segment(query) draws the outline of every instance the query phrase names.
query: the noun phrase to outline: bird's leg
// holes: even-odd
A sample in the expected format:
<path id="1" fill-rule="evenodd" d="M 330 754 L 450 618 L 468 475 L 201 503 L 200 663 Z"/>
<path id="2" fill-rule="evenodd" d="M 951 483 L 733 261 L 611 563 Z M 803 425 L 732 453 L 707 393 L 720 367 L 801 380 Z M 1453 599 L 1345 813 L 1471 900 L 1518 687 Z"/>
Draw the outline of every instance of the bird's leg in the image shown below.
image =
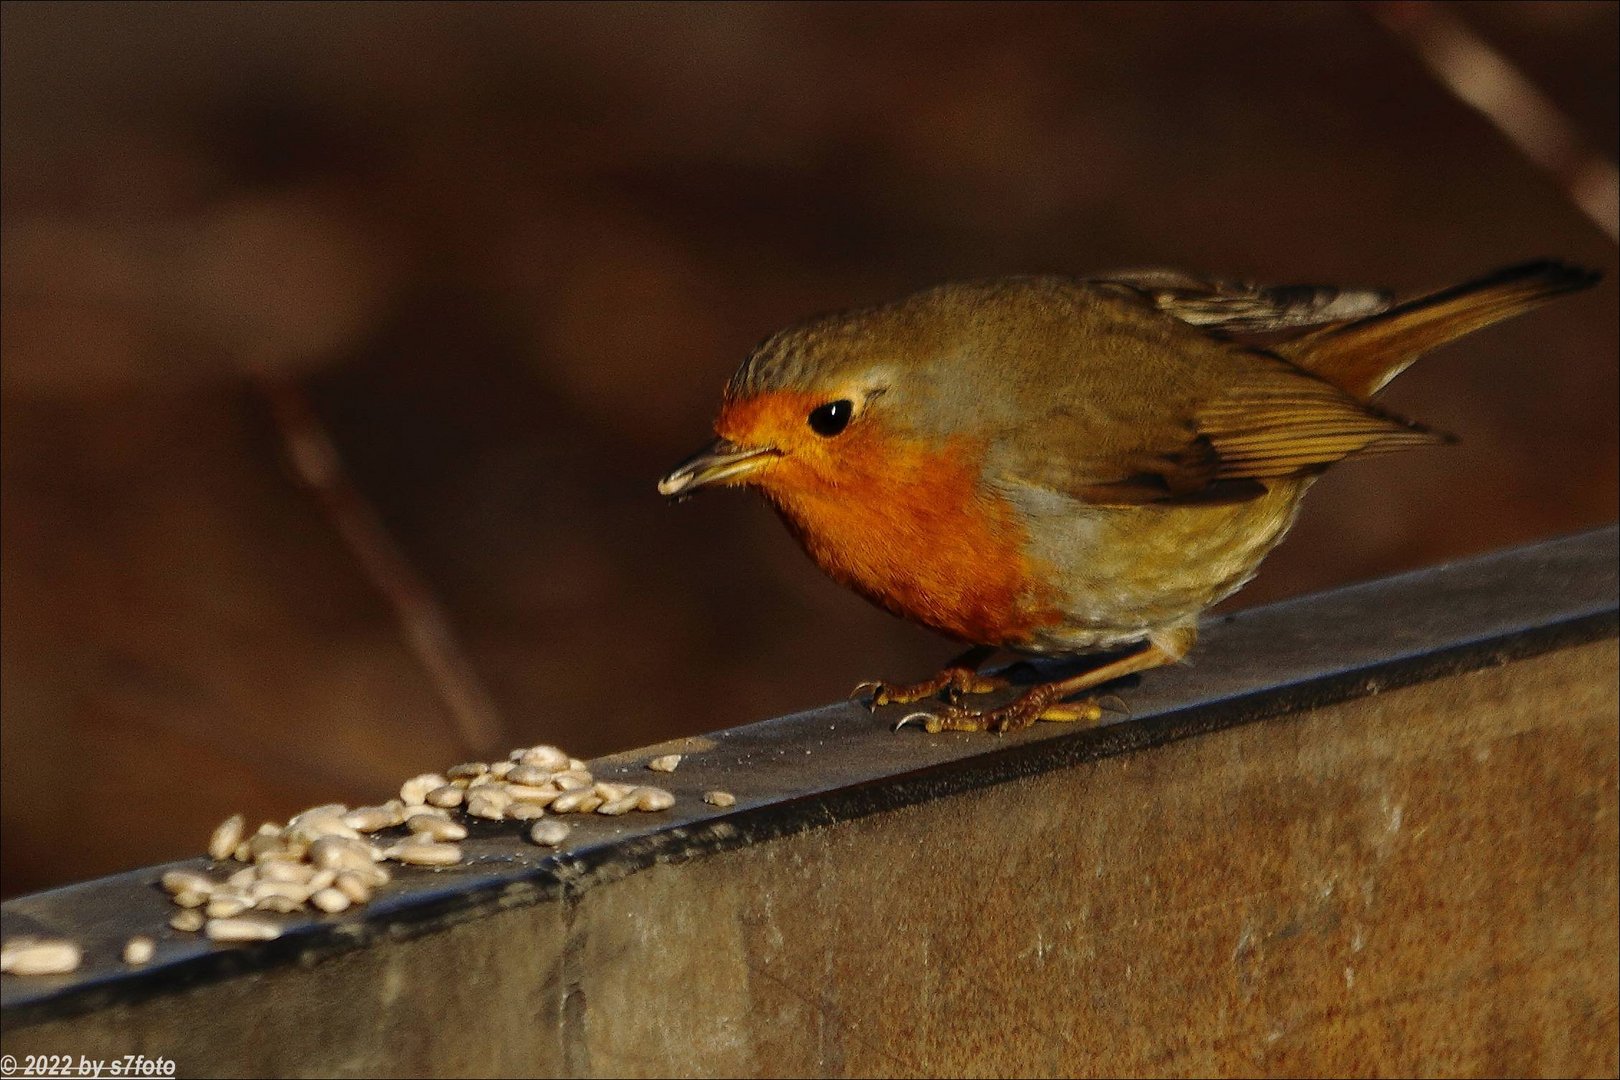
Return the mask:
<path id="1" fill-rule="evenodd" d="M 1036 686 L 1005 706 L 975 711 L 953 703 L 937 713 L 921 712 L 909 714 L 896 725 L 896 730 L 912 721 L 920 721 L 925 730 L 931 733 L 943 730 L 1008 732 L 1022 730 L 1038 720 L 1091 723 L 1101 718 L 1103 709 L 1096 700 L 1089 698 L 1071 702 L 1063 700 L 1075 693 L 1102 685 L 1127 675 L 1178 662 L 1189 652 L 1196 638 L 1196 628 L 1188 626 L 1155 633 L 1139 651 L 1075 676 Z"/>
<path id="2" fill-rule="evenodd" d="M 1006 679 L 978 674 L 978 670 L 997 650 L 992 646 L 976 646 L 955 658 L 933 677 L 914 684 L 892 684 L 881 681 L 863 682 L 852 691 L 851 698 L 871 692 L 870 708 L 891 703 L 912 703 L 946 690 L 953 699 L 964 694 L 979 694 L 1001 689 L 1008 685 Z"/>

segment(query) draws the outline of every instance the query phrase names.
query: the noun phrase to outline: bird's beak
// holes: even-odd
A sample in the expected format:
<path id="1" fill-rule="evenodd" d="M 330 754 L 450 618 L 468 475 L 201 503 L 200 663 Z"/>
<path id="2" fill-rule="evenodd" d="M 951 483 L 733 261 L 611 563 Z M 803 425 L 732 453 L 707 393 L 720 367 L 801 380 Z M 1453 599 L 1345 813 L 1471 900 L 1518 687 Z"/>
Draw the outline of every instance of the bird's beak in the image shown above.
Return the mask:
<path id="1" fill-rule="evenodd" d="M 722 438 L 717 440 L 687 459 L 659 481 L 657 487 L 660 494 L 669 497 L 679 499 L 702 487 L 729 481 L 754 471 L 780 455 L 781 451 L 771 447 L 743 447 Z"/>

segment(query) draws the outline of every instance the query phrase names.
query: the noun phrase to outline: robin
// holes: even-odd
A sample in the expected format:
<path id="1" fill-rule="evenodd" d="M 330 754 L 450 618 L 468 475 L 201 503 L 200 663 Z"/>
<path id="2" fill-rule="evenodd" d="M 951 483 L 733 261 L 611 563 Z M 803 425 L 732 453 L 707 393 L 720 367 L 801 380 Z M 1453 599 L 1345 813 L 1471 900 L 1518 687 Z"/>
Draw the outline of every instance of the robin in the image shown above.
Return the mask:
<path id="1" fill-rule="evenodd" d="M 810 557 L 829 575 L 888 611 L 973 646 L 932 678 L 913 684 L 866 683 L 873 707 L 941 696 L 936 708 L 907 715 L 930 731 L 1015 731 L 1038 720 L 1096 721 L 1098 701 L 1073 696 L 1129 674 L 1180 661 L 1194 645 L 1200 614 L 1244 585 L 1294 522 L 1305 492 L 1323 471 L 1344 458 L 1452 442 L 1451 437 L 1377 408 L 1370 399 L 1414 360 L 1439 345 L 1597 281 L 1600 274 L 1558 262 L 1539 260 L 1399 304 L 1378 290 L 1208 282 L 1169 270 L 1128 271 L 1097 278 L 1023 277 L 941 285 L 886 305 L 816 318 L 771 336 L 743 363 L 726 388 L 713 442 L 662 478 L 658 491 L 676 499 L 713 486 L 751 486 L 767 498 Z M 1004 706 L 974 709 L 965 698 L 1008 685 L 978 671 L 998 648 L 1025 655 L 1067 656 L 1130 649 L 1079 675 L 1035 685 Z"/>

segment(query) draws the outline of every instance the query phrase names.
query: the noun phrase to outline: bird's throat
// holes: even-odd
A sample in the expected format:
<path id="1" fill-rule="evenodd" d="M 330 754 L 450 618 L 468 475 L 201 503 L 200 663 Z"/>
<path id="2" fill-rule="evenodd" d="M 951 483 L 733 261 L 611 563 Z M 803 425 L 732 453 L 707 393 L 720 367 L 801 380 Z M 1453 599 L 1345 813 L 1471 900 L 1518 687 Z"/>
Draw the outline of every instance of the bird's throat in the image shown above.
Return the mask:
<path id="1" fill-rule="evenodd" d="M 1031 631 L 1060 617 L 1050 604 L 1044 575 L 1027 553 L 1027 533 L 1014 508 L 980 484 L 977 448 L 965 442 L 942 446 L 889 439 L 841 459 L 835 474 L 778 467 L 760 486 L 804 549 L 826 573 L 889 612 L 974 644 L 1015 645 L 1029 638 Z"/>

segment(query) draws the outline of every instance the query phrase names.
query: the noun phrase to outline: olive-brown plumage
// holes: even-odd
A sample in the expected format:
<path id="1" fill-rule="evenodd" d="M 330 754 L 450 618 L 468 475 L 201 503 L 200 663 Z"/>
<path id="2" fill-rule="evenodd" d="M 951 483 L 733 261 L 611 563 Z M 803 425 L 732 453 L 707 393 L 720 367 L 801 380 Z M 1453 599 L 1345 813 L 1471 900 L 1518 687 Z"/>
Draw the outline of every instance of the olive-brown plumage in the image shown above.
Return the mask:
<path id="1" fill-rule="evenodd" d="M 917 700 L 944 688 L 954 696 L 936 711 L 918 714 L 930 728 L 1013 730 L 1035 720 L 1096 718 L 1095 704 L 1062 699 L 1122 674 L 1178 659 L 1191 647 L 1200 613 L 1244 584 L 1292 524 L 1302 496 L 1321 471 L 1346 457 L 1441 443 L 1448 437 L 1380 410 L 1368 400 L 1395 374 L 1432 347 L 1596 280 L 1595 274 L 1556 262 L 1518 266 L 1402 305 L 1373 290 L 1211 284 L 1168 271 L 1137 271 L 1093 279 L 1038 277 L 943 285 L 883 306 L 819 318 L 781 332 L 762 344 L 731 379 L 716 427 L 719 440 L 664 478 L 659 490 L 677 497 L 709 484 L 745 484 L 766 495 L 818 566 L 887 610 L 978 647 L 936 678 L 905 688 L 875 683 L 874 703 Z M 1081 653 L 1139 643 L 1145 648 L 1081 676 L 1038 687 L 1001 709 L 970 711 L 955 696 L 1001 685 L 972 673 L 994 647 L 1039 654 Z"/>

